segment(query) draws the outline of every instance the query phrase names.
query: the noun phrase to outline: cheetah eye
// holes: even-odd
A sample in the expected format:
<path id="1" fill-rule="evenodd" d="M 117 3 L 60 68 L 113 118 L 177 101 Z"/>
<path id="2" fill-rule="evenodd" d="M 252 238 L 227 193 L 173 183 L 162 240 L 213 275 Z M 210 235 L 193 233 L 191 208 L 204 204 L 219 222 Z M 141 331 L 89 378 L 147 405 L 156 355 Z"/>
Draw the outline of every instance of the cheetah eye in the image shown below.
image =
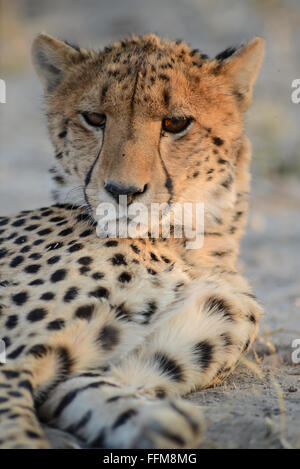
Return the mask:
<path id="1" fill-rule="evenodd" d="M 81 112 L 82 115 L 87 124 L 94 127 L 103 128 L 105 124 L 106 120 L 106 116 L 103 114 L 101 114 L 93 112 Z"/>
<path id="2" fill-rule="evenodd" d="M 192 119 L 187 117 L 183 117 L 181 118 L 167 118 L 163 119 L 162 124 L 162 129 L 167 132 L 176 134 L 181 132 L 187 128 L 190 124 L 192 120 Z"/>

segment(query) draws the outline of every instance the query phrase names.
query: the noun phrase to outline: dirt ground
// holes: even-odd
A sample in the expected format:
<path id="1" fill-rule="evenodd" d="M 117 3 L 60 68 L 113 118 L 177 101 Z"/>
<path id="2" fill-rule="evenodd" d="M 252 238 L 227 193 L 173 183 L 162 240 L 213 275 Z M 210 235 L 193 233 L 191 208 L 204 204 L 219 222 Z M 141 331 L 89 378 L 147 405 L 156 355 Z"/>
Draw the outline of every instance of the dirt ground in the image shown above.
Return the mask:
<path id="1" fill-rule="evenodd" d="M 114 38 L 133 32 L 153 31 L 174 37 L 182 37 L 191 41 L 195 46 L 202 45 L 205 52 L 216 53 L 225 47 L 257 34 L 266 36 L 269 44 L 266 64 L 256 90 L 254 105 L 248 118 L 249 130 L 254 150 L 253 178 L 250 213 L 247 232 L 242 244 L 241 267 L 267 312 L 261 324 L 260 334 L 255 346 L 256 352 L 247 357 L 250 363 L 240 365 L 236 371 L 222 386 L 194 393 L 187 398 L 202 408 L 206 424 L 206 430 L 202 444 L 202 448 L 300 448 L 300 364 L 292 364 L 292 340 L 300 338 L 300 173 L 290 171 L 289 176 L 278 178 L 265 177 L 263 169 L 274 164 L 287 164 L 299 149 L 299 110 L 289 102 L 290 80 L 297 76 L 292 54 L 299 57 L 299 49 L 289 51 L 288 43 L 299 47 L 300 41 L 294 40 L 291 33 L 290 42 L 282 41 L 277 32 L 283 30 L 288 35 L 290 21 L 300 20 L 295 1 L 289 0 L 290 12 L 278 10 L 276 17 L 265 13 L 267 21 L 263 22 L 262 2 L 241 2 L 230 0 L 230 10 L 223 7 L 219 15 L 214 12 L 214 2 L 191 0 L 173 1 L 169 0 L 141 1 L 119 0 L 112 3 L 93 0 L 86 2 L 73 1 L 71 9 L 69 1 L 24 1 L 25 17 L 13 18 L 12 13 L 7 14 L 7 23 L 13 37 L 3 50 L 5 72 L 1 77 L 7 81 L 7 104 L 1 104 L 0 147 L 0 215 L 9 214 L 21 209 L 33 208 L 50 204 L 47 169 L 51 166 L 52 150 L 48 139 L 39 82 L 29 64 L 29 49 L 33 35 L 42 30 L 71 40 L 102 45 Z M 54 447 L 65 446 L 65 437 L 47 429 Z M 260 4 L 258 13 L 253 11 L 252 4 Z M 68 446 L 76 446 L 76 442 L 68 437 Z M 278 17 L 281 25 L 276 27 Z M 160 13 L 153 16 L 153 10 Z M 17 2 L 9 1 L 8 6 Z"/>

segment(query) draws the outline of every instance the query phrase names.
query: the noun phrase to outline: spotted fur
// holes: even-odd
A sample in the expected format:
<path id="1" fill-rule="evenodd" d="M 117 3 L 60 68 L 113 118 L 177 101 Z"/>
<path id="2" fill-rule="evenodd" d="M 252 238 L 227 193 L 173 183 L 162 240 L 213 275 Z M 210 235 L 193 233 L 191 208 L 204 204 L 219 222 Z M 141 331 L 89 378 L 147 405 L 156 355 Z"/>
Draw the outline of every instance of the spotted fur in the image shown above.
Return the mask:
<path id="1" fill-rule="evenodd" d="M 182 448 L 198 446 L 202 432 L 201 418 L 194 407 L 179 398 L 196 389 L 211 386 L 232 372 L 241 355 L 249 349 L 255 337 L 262 310 L 235 264 L 247 210 L 249 148 L 243 126 L 243 115 L 251 101 L 252 87 L 262 60 L 263 43 L 257 38 L 239 49 L 228 49 L 211 60 L 185 43 L 160 39 L 152 34 L 115 43 L 99 52 L 86 50 L 41 34 L 33 45 L 33 61 L 44 84 L 50 135 L 55 148 L 55 165 L 50 171 L 56 186 L 53 192 L 56 205 L 0 218 L 0 333 L 6 345 L 7 363 L 0 367 L 0 446 L 4 448 L 46 448 L 50 446 L 41 426 L 42 421 L 73 434 L 89 447 L 156 448 Z M 110 184 L 130 191 L 130 198 L 148 205 L 153 202 L 205 202 L 205 245 L 196 251 L 187 249 L 185 239 L 100 239 L 95 232 L 96 206 L 101 202 L 116 203 L 112 192 L 104 188 Z M 191 124 L 184 132 L 171 135 L 161 130 L 163 118 L 189 116 Z M 106 114 L 105 128 L 92 128 L 82 119 L 83 112 Z"/>

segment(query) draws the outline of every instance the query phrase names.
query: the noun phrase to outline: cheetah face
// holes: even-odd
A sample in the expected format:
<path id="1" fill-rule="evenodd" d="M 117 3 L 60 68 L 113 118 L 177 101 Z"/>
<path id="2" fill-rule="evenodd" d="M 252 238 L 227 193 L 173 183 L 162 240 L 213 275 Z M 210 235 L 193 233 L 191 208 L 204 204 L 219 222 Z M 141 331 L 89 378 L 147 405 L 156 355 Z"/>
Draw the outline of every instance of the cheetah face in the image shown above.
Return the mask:
<path id="1" fill-rule="evenodd" d="M 105 202 L 118 205 L 120 195 L 126 195 L 128 204 L 138 201 L 148 206 L 152 203 L 205 202 L 209 211 L 235 203 L 235 167 L 243 137 L 243 113 L 250 104 L 253 84 L 263 57 L 263 41 L 257 38 L 238 50 L 228 49 L 211 61 L 197 50 L 191 50 L 187 44 L 160 39 L 153 35 L 138 37 L 114 44 L 99 53 L 75 47 L 46 35 L 39 35 L 33 43 L 33 58 L 36 68 L 44 84 L 50 133 L 56 152 L 57 165 L 51 170 L 56 187 L 53 195 L 59 203 L 71 202 L 76 205 L 85 204 L 94 219 L 98 204 Z"/>

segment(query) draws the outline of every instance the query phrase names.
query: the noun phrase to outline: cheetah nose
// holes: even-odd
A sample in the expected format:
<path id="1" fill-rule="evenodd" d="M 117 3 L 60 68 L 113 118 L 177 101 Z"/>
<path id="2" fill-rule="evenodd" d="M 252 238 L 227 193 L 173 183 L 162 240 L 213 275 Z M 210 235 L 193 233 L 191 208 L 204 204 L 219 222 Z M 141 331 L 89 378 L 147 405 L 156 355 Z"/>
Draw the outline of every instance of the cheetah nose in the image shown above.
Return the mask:
<path id="1" fill-rule="evenodd" d="M 137 195 L 141 194 L 146 192 L 148 185 L 146 184 L 142 187 L 135 186 L 131 186 L 125 187 L 111 182 L 107 182 L 104 187 L 107 192 L 109 192 L 112 197 L 118 202 L 119 202 L 119 196 L 122 195 L 126 195 L 128 196 L 127 203 L 130 204 Z"/>

